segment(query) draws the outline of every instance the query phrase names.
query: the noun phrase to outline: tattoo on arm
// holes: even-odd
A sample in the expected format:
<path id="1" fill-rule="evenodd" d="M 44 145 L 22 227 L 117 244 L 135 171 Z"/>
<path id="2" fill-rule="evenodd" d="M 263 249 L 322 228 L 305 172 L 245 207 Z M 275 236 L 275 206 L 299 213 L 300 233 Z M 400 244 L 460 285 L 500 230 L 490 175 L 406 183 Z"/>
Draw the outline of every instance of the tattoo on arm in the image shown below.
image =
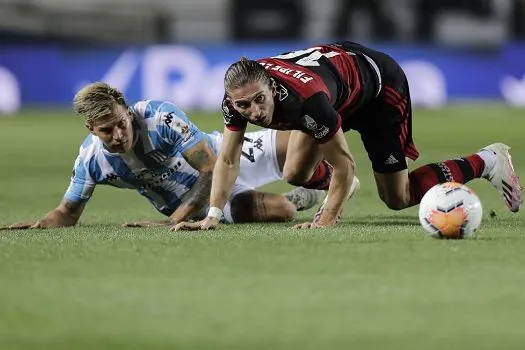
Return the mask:
<path id="1" fill-rule="evenodd" d="M 208 153 L 206 150 L 199 150 L 194 152 L 190 155 L 188 160 L 191 166 L 196 169 L 199 170 L 202 166 L 207 165 L 210 161 Z"/>
<path id="2" fill-rule="evenodd" d="M 183 205 L 195 207 L 195 209 L 199 209 L 203 207 L 208 204 L 210 196 L 212 183 L 212 172 L 200 172 L 199 176 L 189 192 L 185 196 L 183 201 Z"/>
<path id="3" fill-rule="evenodd" d="M 64 199 L 63 205 L 64 203 L 64 207 L 68 209 L 71 213 L 75 212 L 79 209 L 82 204 L 81 202 L 72 202 L 65 200 Z"/>
<path id="4" fill-rule="evenodd" d="M 197 149 L 188 154 L 186 159 L 193 168 L 199 171 L 199 176 L 188 193 L 184 196 L 181 206 L 192 207 L 192 211 L 197 211 L 210 203 L 209 202 L 211 192 L 213 168 L 216 163 L 211 150 L 207 145 L 200 145 Z"/>
<path id="5" fill-rule="evenodd" d="M 67 212 L 64 213 L 63 209 L 62 211 L 63 213 L 71 217 L 78 219 L 80 216 L 82 212 L 85 205 L 85 203 L 79 202 L 72 202 L 65 199 L 63 199 L 61 203 L 61 205 Z"/>

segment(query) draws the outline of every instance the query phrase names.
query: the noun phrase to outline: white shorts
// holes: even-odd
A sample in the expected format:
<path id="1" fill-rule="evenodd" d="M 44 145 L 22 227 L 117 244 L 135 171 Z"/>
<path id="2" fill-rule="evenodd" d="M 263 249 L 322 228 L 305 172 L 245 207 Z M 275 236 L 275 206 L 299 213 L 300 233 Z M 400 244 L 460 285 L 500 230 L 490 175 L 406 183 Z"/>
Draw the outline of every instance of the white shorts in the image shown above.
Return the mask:
<path id="1" fill-rule="evenodd" d="M 225 222 L 233 222 L 230 201 L 238 194 L 246 191 L 253 190 L 258 187 L 265 185 L 283 178 L 282 172 L 279 168 L 276 150 L 276 130 L 268 129 L 262 129 L 259 131 L 246 133 L 241 155 L 239 174 L 229 200 L 224 209 Z M 222 141 L 223 135 L 217 131 L 209 135 L 213 142 L 215 150 L 218 154 Z"/>

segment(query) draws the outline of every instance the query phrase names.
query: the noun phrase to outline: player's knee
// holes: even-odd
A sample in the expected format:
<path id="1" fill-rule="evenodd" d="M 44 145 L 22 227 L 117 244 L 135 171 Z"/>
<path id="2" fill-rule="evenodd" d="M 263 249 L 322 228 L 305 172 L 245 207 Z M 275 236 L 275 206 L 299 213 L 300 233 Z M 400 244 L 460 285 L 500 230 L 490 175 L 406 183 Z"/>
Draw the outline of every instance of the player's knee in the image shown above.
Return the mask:
<path id="1" fill-rule="evenodd" d="M 296 169 L 290 169 L 285 167 L 283 170 L 283 177 L 286 182 L 294 186 L 300 186 L 307 182 L 310 179 L 311 175 L 304 171 L 303 171 Z"/>
<path id="2" fill-rule="evenodd" d="M 409 206 L 410 198 L 409 194 L 405 193 L 401 191 L 395 191 L 391 192 L 380 192 L 379 195 L 381 199 L 386 205 L 389 209 L 394 210 L 401 210 L 406 208 Z"/>

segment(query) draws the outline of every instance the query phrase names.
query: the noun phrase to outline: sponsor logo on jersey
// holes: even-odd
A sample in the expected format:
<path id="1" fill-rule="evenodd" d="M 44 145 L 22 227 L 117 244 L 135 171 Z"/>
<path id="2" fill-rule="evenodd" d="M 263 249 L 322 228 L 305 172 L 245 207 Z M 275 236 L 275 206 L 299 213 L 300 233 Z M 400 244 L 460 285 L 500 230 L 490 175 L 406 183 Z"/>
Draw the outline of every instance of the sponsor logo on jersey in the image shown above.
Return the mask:
<path id="1" fill-rule="evenodd" d="M 323 126 L 317 129 L 314 133 L 314 137 L 317 139 L 321 139 L 326 136 L 329 132 L 329 128 L 327 126 L 323 125 Z"/>
<path id="2" fill-rule="evenodd" d="M 279 101 L 281 101 L 285 100 L 288 96 L 288 91 L 285 87 L 280 84 L 277 87 L 277 93 Z"/>
<path id="3" fill-rule="evenodd" d="M 159 174 L 156 173 L 156 171 L 144 168 L 139 170 L 138 170 L 136 175 L 137 179 L 147 181 L 152 179 Z"/>
<path id="4" fill-rule="evenodd" d="M 256 140 L 253 142 L 254 148 L 258 149 L 260 151 L 264 150 L 263 149 L 263 143 L 262 136 L 260 137 Z"/>
<path id="5" fill-rule="evenodd" d="M 163 182 L 169 179 L 169 177 L 179 169 L 182 165 L 181 160 L 176 163 L 162 171 L 163 172 L 158 172 L 152 169 L 143 168 L 138 171 L 136 175 L 137 179 L 145 181 L 154 186 L 159 185 Z"/>
<path id="6" fill-rule="evenodd" d="M 114 173 L 110 173 L 106 175 L 106 181 L 110 182 L 114 180 L 116 180 L 120 177 L 116 174 Z"/>
<path id="7" fill-rule="evenodd" d="M 173 113 L 169 113 L 164 116 L 164 122 L 167 127 L 171 127 L 171 124 L 173 120 Z"/>

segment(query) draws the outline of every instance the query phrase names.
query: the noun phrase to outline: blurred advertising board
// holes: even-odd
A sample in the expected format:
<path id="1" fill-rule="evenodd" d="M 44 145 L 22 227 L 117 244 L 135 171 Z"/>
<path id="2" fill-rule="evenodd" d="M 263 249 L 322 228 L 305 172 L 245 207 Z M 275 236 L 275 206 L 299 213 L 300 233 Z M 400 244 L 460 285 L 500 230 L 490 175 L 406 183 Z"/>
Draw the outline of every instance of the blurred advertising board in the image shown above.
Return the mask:
<path id="1" fill-rule="evenodd" d="M 0 46 L 0 112 L 12 112 L 23 106 L 70 106 L 74 94 L 83 84 L 94 81 L 104 81 L 123 90 L 129 101 L 146 98 L 171 100 L 184 109 L 219 110 L 223 92 L 222 83 L 223 75 L 229 64 L 244 56 L 251 58 L 267 57 L 310 46 L 304 43 L 260 44 L 195 46 L 187 45 L 166 45 L 124 48 L 94 48 L 47 46 Z M 517 106 L 525 106 L 525 45 L 508 45 L 498 50 L 476 51 L 426 46 L 386 45 L 369 45 L 373 48 L 384 51 L 397 59 L 405 70 L 411 87 L 412 98 L 415 105 L 430 108 L 438 107 L 450 101 L 504 101 Z"/>

